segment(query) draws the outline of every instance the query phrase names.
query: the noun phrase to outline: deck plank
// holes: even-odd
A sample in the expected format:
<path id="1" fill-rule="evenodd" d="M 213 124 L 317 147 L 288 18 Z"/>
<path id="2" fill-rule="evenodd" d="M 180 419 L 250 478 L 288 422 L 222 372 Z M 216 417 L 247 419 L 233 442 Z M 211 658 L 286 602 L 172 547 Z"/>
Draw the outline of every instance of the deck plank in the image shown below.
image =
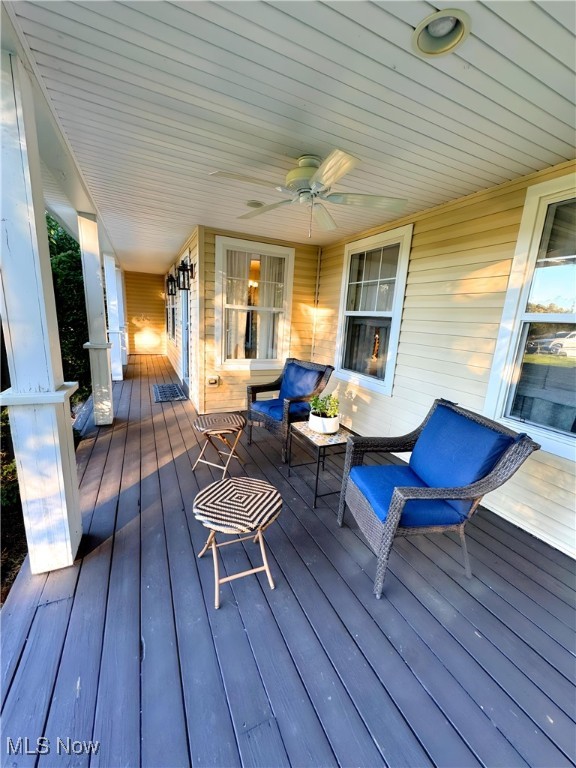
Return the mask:
<path id="1" fill-rule="evenodd" d="M 105 476 L 105 482 L 99 483 L 93 511 L 82 545 L 84 556 L 82 560 L 71 615 L 52 699 L 59 705 L 50 709 L 44 733 L 53 745 L 64 736 L 75 741 L 91 741 L 97 692 L 111 555 L 123 464 L 128 460 L 126 449 L 126 426 L 122 422 L 126 420 L 130 407 L 131 386 L 127 385 L 123 390 L 117 389 L 115 426 L 105 431 L 109 439 L 105 463 L 101 470 L 101 479 Z M 38 766 L 88 766 L 89 753 L 76 754 L 59 753 L 40 756 Z M 84 474 L 85 481 L 81 486 L 83 498 L 88 502 L 93 499 L 96 481 L 92 468 Z"/>
<path id="2" fill-rule="evenodd" d="M 122 471 L 107 595 L 105 624 L 103 633 L 93 730 L 93 739 L 100 742 L 99 752 L 91 761 L 91 766 L 106 768 L 111 765 L 140 766 L 140 622 L 139 591 L 133 587 L 139 583 L 140 571 L 140 439 L 141 395 L 140 366 L 132 364 L 129 370 L 134 378 L 130 403 L 129 420 L 126 426 L 126 453 Z"/>
<path id="3" fill-rule="evenodd" d="M 142 654 L 141 669 L 141 721 L 142 767 L 155 768 L 159 765 L 183 766 L 189 763 L 183 699 L 180 681 L 179 662 L 163 516 L 171 512 L 168 504 L 164 510 L 165 499 L 160 486 L 159 467 L 173 460 L 169 447 L 160 439 L 164 426 L 162 405 L 147 400 L 142 412 L 141 515 L 141 573 L 140 577 Z M 153 360 L 149 375 L 157 382 L 159 374 Z M 165 685 L 167 680 L 174 681 L 170 686 Z"/>
<path id="4" fill-rule="evenodd" d="M 535 551 L 538 553 L 538 569 L 564 584 L 568 588 L 569 601 L 576 588 L 576 569 L 573 562 L 569 557 L 558 552 L 561 557 L 552 557 L 545 556 L 555 551 L 549 547 L 545 551 L 541 547 L 537 548 L 532 544 L 523 541 L 516 535 L 496 524 L 496 515 L 485 514 L 474 517 L 476 527 L 505 546 L 513 552 L 524 558 L 528 563 L 533 563 Z"/>
<path id="5" fill-rule="evenodd" d="M 262 477 L 282 492 L 284 511 L 265 534 L 275 590 L 261 573 L 222 586 L 220 610 L 214 610 L 212 555 L 196 558 L 208 532 L 191 514 L 196 491 L 221 478 L 219 469 L 202 465 L 192 472 L 202 439 L 193 426 L 197 414 L 189 401 L 152 403 L 151 384 L 179 380 L 164 356 L 131 356 L 125 381 L 115 383 L 116 418 L 113 427 L 95 428 L 79 449 L 78 462 L 85 535 L 76 565 L 42 577 L 32 577 L 23 570 L 3 611 L 3 725 L 17 736 L 100 740 L 100 751 L 94 756 L 10 756 L 10 765 L 172 768 L 239 766 L 439 766 L 451 768 L 572 765 L 575 722 L 574 562 L 484 509 L 468 525 L 474 577 L 464 578 L 459 542 L 451 535 L 414 537 L 395 542 L 382 601 L 371 595 L 376 560 L 349 519 L 342 529 L 335 522 L 338 493 L 320 499 L 312 511 L 314 467 L 297 467 L 289 475 L 280 455 L 280 441 L 257 427 L 250 447 L 244 434 L 230 474 Z M 220 550 L 223 572 L 260 565 L 260 550 L 249 541 Z M 339 490 L 343 458 L 337 455 L 320 475 L 319 491 Z M 396 462 L 395 457 L 377 456 L 375 463 Z"/>
<path id="6" fill-rule="evenodd" d="M 63 643 L 73 602 L 72 598 L 68 598 L 46 604 L 37 608 L 24 651 L 8 696 L 2 717 L 0 742 L 0 753 L 3 768 L 21 768 L 35 765 L 37 758 L 37 739 L 44 735 L 44 727 L 51 700 Z M 15 755 L 9 753 L 8 738 L 15 745 L 19 737 L 30 747 L 22 753 Z"/>
<path id="7" fill-rule="evenodd" d="M 439 609 L 440 593 L 454 609 L 449 622 L 450 630 L 469 651 L 487 669 L 496 670 L 498 674 L 494 676 L 506 691 L 514 691 L 514 698 L 519 705 L 542 707 L 543 731 L 549 728 L 551 719 L 556 729 L 563 717 L 574 715 L 574 691 L 570 680 L 558 672 L 546 657 L 534 651 L 529 645 L 530 636 L 526 642 L 520 638 L 503 622 L 499 620 L 455 580 L 450 578 L 434 560 L 421 557 L 426 545 L 423 541 L 421 550 L 406 540 L 400 540 L 396 549 L 427 584 L 432 585 L 438 591 L 431 595 L 409 569 L 403 569 L 405 585 L 424 600 L 433 614 L 440 618 L 449 617 L 447 604 L 443 600 Z M 506 657 L 506 661 L 494 655 L 495 649 Z M 562 710 L 558 717 L 553 713 L 558 707 Z M 549 642 L 549 650 L 559 652 L 559 648 L 554 649 Z M 429 550 L 434 556 L 436 552 L 430 545 Z M 531 635 L 539 628 L 532 626 Z"/>

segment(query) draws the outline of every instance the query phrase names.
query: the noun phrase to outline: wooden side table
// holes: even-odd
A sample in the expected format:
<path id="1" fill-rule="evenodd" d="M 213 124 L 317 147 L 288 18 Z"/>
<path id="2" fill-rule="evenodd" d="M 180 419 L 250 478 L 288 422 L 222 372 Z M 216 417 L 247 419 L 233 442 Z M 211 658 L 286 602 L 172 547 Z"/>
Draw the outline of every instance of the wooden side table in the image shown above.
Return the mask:
<path id="1" fill-rule="evenodd" d="M 349 436 L 355 433 L 342 426 L 335 434 L 324 435 L 311 430 L 307 421 L 292 423 L 289 434 L 288 445 L 288 476 L 292 467 L 311 465 L 315 463 L 315 479 L 313 507 L 315 510 L 317 499 L 340 491 L 332 491 L 320 494 L 318 492 L 318 488 L 320 465 L 324 470 L 326 454 L 329 448 L 331 455 L 345 454 L 345 445 Z M 315 456 L 315 461 L 292 464 L 292 439 L 295 439 Z M 332 450 L 339 446 L 344 446 L 344 450 Z"/>

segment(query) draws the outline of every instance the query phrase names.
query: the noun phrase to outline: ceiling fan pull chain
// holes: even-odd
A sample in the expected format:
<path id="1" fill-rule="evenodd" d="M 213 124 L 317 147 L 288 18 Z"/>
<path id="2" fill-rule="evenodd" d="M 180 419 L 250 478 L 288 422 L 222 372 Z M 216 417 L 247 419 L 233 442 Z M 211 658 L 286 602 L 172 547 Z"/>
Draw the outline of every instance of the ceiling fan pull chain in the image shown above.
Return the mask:
<path id="1" fill-rule="evenodd" d="M 308 237 L 311 238 L 312 230 L 313 215 L 314 201 L 314 197 L 312 197 L 310 209 L 310 213 L 309 228 Z"/>

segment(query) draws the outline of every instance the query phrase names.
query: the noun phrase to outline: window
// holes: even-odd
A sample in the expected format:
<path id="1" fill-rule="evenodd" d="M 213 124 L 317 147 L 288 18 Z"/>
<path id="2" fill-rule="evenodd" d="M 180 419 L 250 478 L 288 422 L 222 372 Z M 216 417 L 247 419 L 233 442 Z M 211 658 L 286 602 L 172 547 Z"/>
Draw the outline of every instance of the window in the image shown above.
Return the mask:
<path id="1" fill-rule="evenodd" d="M 568 457 L 573 455 L 576 418 L 576 204 L 573 186 L 566 177 L 532 187 L 528 190 L 487 398 L 487 410 L 514 428 L 527 430 L 548 451 Z"/>
<path id="2" fill-rule="evenodd" d="M 349 379 L 361 377 L 362 385 L 386 394 L 391 394 L 394 371 L 411 238 L 412 226 L 400 228 L 350 244 L 346 248 L 345 268 L 341 302 L 340 346 L 337 352 L 337 371 L 342 378 Z"/>
<path id="3" fill-rule="evenodd" d="M 221 364 L 231 367 L 244 368 L 267 368 L 282 367 L 288 352 L 290 306 L 294 249 L 222 237 L 216 237 L 216 332 Z"/>

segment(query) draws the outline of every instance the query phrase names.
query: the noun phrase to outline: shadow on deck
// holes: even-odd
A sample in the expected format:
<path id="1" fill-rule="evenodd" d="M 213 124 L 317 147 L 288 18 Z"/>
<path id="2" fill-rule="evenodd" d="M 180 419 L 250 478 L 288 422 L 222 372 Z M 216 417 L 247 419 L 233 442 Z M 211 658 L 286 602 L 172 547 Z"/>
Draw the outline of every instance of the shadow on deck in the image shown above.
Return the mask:
<path id="1" fill-rule="evenodd" d="M 2 611 L 2 754 L 4 766 L 146 766 L 152 768 L 184 766 L 477 766 L 539 766 L 550 768 L 573 764 L 575 737 L 574 563 L 562 554 L 483 509 L 467 528 L 474 578 L 463 575 L 458 541 L 448 535 L 396 541 L 380 602 L 371 595 L 376 560 L 352 529 L 335 525 L 338 494 L 321 499 L 312 511 L 313 479 L 308 467 L 296 468 L 289 479 L 280 459 L 279 442 L 256 428 L 253 446 L 241 445 L 242 468 L 237 463 L 232 472 L 267 479 L 283 493 L 284 511 L 266 534 L 276 590 L 269 590 L 264 573 L 222 586 L 220 610 L 214 611 L 212 558 L 196 559 L 207 532 L 191 515 L 195 493 L 221 475 L 204 465 L 190 471 L 200 448 L 192 425 L 196 414 L 189 402 L 152 403 L 150 385 L 175 377 L 164 357 L 131 357 L 127 379 L 115 387 L 117 418 L 113 427 L 99 428 L 81 443 L 77 453 L 84 524 L 83 556 L 70 568 L 33 578 L 26 563 Z M 224 569 L 234 572 L 260 564 L 256 546 L 248 542 L 221 550 Z M 320 492 L 339 489 L 339 467 L 328 461 Z M 90 741 L 100 742 L 96 754 L 88 755 Z"/>

